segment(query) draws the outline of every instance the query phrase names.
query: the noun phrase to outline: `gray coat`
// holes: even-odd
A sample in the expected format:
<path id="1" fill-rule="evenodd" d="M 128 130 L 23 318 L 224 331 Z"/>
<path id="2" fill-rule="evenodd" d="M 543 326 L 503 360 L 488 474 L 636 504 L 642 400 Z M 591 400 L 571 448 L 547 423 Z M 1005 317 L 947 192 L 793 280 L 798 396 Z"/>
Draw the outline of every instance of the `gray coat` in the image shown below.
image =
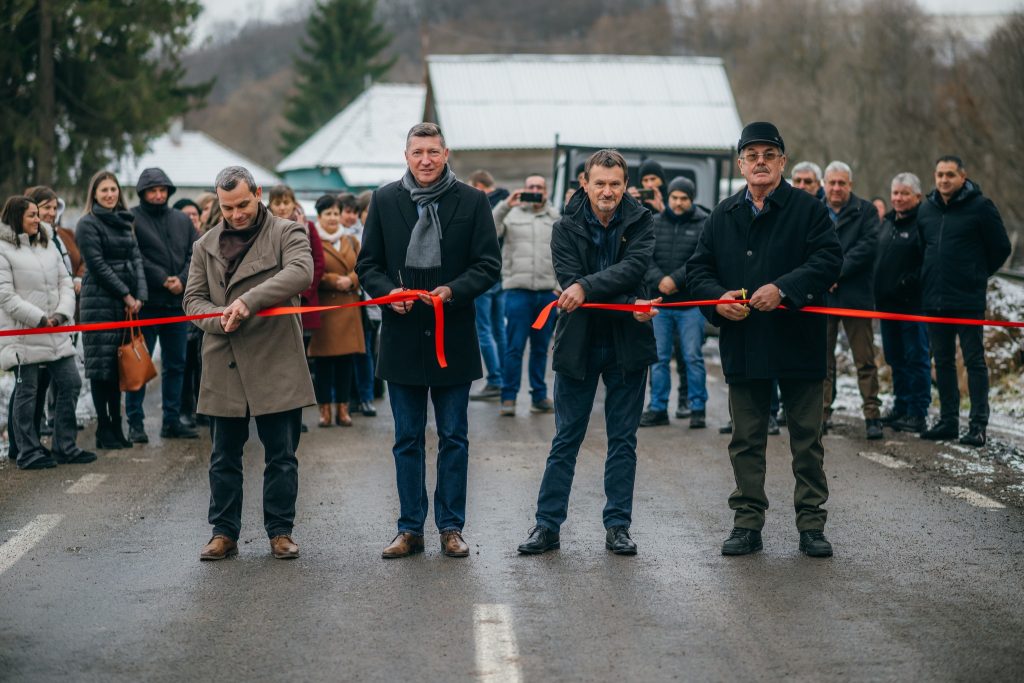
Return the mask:
<path id="1" fill-rule="evenodd" d="M 227 287 L 224 282 L 227 263 L 219 253 L 219 236 L 225 228 L 222 221 L 195 243 L 183 304 L 187 315 L 218 312 L 237 299 L 241 299 L 254 315 L 231 334 L 225 334 L 218 317 L 194 322 L 204 331 L 201 386 L 197 413 L 225 417 L 255 416 L 282 412 L 314 404 L 315 398 L 305 356 L 299 315 L 256 317 L 256 312 L 279 305 L 299 306 L 299 293 L 309 288 L 313 277 L 313 265 L 307 229 L 298 223 L 273 217 L 268 211 L 261 230 Z"/>

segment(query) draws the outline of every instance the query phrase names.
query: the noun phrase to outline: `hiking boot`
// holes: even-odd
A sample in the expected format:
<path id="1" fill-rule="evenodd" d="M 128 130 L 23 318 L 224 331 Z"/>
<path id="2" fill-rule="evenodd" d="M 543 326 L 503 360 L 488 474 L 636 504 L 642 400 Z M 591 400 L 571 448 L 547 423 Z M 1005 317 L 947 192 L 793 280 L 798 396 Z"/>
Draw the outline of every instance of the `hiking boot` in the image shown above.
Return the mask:
<path id="1" fill-rule="evenodd" d="M 663 426 L 669 424 L 668 412 L 664 410 L 658 411 L 648 410 L 643 413 L 640 419 L 639 425 L 640 427 Z"/>

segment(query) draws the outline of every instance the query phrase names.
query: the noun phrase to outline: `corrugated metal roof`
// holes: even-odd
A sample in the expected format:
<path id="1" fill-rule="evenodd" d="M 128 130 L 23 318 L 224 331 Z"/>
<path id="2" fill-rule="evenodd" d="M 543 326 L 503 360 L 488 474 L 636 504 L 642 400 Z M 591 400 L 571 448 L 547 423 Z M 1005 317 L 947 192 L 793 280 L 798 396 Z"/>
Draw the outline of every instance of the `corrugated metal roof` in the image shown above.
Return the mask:
<path id="1" fill-rule="evenodd" d="M 148 151 L 138 157 L 122 159 L 117 174 L 120 184 L 134 188 L 142 169 L 160 167 L 178 188 L 212 188 L 218 172 L 228 166 L 239 165 L 249 169 L 258 184 L 268 186 L 281 182 L 278 176 L 239 153 L 225 146 L 199 131 L 182 131 L 174 133 L 170 132 L 155 139 L 150 143 Z"/>
<path id="2" fill-rule="evenodd" d="M 669 150 L 728 150 L 735 145 L 742 127 L 722 61 L 713 58 L 588 55 L 435 55 L 428 57 L 428 76 L 437 117 L 452 150 L 525 149 L 552 149 L 556 133 L 563 142 L 592 146 L 611 146 Z"/>
<path id="3" fill-rule="evenodd" d="M 422 85 L 398 84 L 377 84 L 368 89 L 277 165 L 277 172 L 283 172 L 312 168 L 337 168 L 348 186 L 372 186 L 395 180 L 403 174 L 406 168 L 403 153 L 407 131 L 423 118 L 426 88 Z"/>

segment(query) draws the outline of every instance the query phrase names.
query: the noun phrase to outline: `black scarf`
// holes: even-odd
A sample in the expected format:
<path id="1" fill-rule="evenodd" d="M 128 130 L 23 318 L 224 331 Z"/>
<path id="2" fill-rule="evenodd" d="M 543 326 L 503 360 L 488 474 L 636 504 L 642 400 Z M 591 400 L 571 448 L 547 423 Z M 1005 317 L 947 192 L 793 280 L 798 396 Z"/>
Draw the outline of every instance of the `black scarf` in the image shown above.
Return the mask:
<path id="1" fill-rule="evenodd" d="M 224 227 L 219 237 L 218 243 L 220 254 L 227 262 L 227 268 L 225 274 L 225 285 L 229 284 L 242 261 L 260 233 L 266 219 L 267 211 L 266 207 L 260 202 L 254 222 L 250 227 L 238 229 L 229 228 L 227 221 L 224 222 Z"/>

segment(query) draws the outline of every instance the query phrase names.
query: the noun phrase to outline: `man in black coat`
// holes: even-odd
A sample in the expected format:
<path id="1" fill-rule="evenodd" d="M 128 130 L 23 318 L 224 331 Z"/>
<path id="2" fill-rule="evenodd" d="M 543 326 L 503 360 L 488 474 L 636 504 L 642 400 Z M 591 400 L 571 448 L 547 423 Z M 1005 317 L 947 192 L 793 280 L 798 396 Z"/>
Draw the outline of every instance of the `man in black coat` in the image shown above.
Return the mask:
<path id="1" fill-rule="evenodd" d="M 844 162 L 834 161 L 827 166 L 825 173 L 826 207 L 835 227 L 843 252 L 842 270 L 838 279 L 829 289 L 825 304 L 831 307 L 865 310 L 874 310 L 873 280 L 879 225 L 877 210 L 872 203 L 853 194 L 852 170 Z M 825 424 L 827 428 L 836 394 L 835 383 L 836 368 L 835 349 L 840 323 L 845 330 L 856 366 L 859 390 L 862 398 L 867 438 L 874 440 L 883 438 L 873 326 L 872 319 L 845 316 L 828 316 L 828 368 L 823 403 Z"/>
<path id="2" fill-rule="evenodd" d="M 922 314 L 920 274 L 923 253 L 917 222 L 917 216 L 922 197 L 920 180 L 913 173 L 901 173 L 892 178 L 890 198 L 893 208 L 887 213 L 880 229 L 875 267 L 874 288 L 876 307 L 879 311 L 917 315 Z M 897 431 L 920 432 L 924 430 L 928 408 L 931 402 L 931 365 L 926 325 L 918 322 L 880 320 L 884 356 L 892 371 L 894 405 L 883 421 Z"/>
<path id="3" fill-rule="evenodd" d="M 687 264 L 687 285 L 695 299 L 742 299 L 751 292 L 749 305 L 723 304 L 705 309 L 705 315 L 720 328 L 720 349 L 734 427 L 729 450 L 737 486 L 728 501 L 735 514 L 734 530 L 721 549 L 725 555 L 744 555 L 762 548 L 761 534 L 768 502 L 764 489 L 765 459 L 772 380 L 777 378 L 787 411 L 796 487 L 794 496 L 801 551 L 813 556 L 831 556 L 832 549 L 823 532 L 827 514 L 823 507 L 829 495 L 823 467 L 824 452 L 821 439 L 823 379 L 826 373 L 826 318 L 796 310 L 805 305 L 820 305 L 826 289 L 838 280 L 842 262 L 841 248 L 824 205 L 809 194 L 791 187 L 783 178 L 785 145 L 775 125 L 759 121 L 745 127 L 738 145 L 738 167 L 748 186 L 715 207 L 705 225 L 695 254 Z M 786 311 L 775 310 L 784 303 Z"/>
<path id="4" fill-rule="evenodd" d="M 404 302 L 383 308 L 377 375 L 387 381 L 397 437 L 393 448 L 401 510 L 395 537 L 382 553 L 385 560 L 422 552 L 427 509 L 425 436 L 428 396 L 433 403 L 439 443 L 434 515 L 444 555 L 465 558 L 470 551 L 461 534 L 465 520 L 468 455 L 468 402 L 471 383 L 483 376 L 475 322 L 475 299 L 497 283 L 502 263 L 490 207 L 485 194 L 458 181 L 447 164 L 449 153 L 439 127 L 431 123 L 419 123 L 409 131 L 405 155 L 409 169 L 403 179 L 376 189 L 371 200 L 356 270 L 365 289 L 375 298 L 409 289 L 424 289 L 444 302 L 446 369 L 439 366 L 435 351 L 434 314 L 430 297 L 421 295 L 422 302 Z"/>
<path id="5" fill-rule="evenodd" d="M 191 259 L 193 244 L 198 236 L 189 217 L 167 204 L 177 188 L 160 168 L 147 168 L 141 173 L 136 188 L 141 203 L 133 208 L 135 235 L 139 245 L 150 298 L 140 314 L 142 319 L 179 316 L 183 315 L 182 301 Z M 161 348 L 162 438 L 198 438 L 196 430 L 180 422 L 181 398 L 190 323 L 173 323 L 141 328 L 151 354 L 158 340 Z M 148 436 L 145 431 L 143 404 L 146 388 L 126 394 L 126 410 L 129 426 L 129 438 L 136 443 L 148 443 Z"/>
<path id="6" fill-rule="evenodd" d="M 638 549 L 630 534 L 636 462 L 636 435 L 643 406 L 647 368 L 657 357 L 651 321 L 657 311 L 631 313 L 580 308 L 584 302 L 648 304 L 644 279 L 655 246 L 651 213 L 626 193 L 627 165 L 622 156 L 612 149 L 595 152 L 586 162 L 584 186 L 574 194 L 553 229 L 551 243 L 553 265 L 562 293 L 557 302 L 561 312 L 556 324 L 553 357 L 556 430 L 538 496 L 536 525 L 518 551 L 524 554 L 539 554 L 560 546 L 559 529 L 565 520 L 577 456 L 586 432 L 600 380 L 605 384 L 605 417 L 608 447 L 604 482 L 607 501 L 603 514 L 607 548 L 616 554 L 635 555 Z"/>
<path id="7" fill-rule="evenodd" d="M 936 162 L 935 175 L 936 187 L 922 203 L 918 213 L 918 224 L 924 247 L 922 272 L 923 308 L 927 315 L 957 318 L 983 318 L 986 305 L 987 280 L 1003 265 L 1010 253 L 1011 246 L 998 209 L 967 176 L 962 160 L 955 156 L 943 156 Z M 940 401 L 940 420 L 921 437 L 934 440 L 958 438 L 959 434 L 959 411 L 960 397 L 955 364 L 956 340 L 958 336 L 968 376 L 968 391 L 970 399 L 969 432 L 959 440 L 963 445 L 984 446 L 989 415 L 988 392 L 988 374 L 983 345 L 983 327 L 966 325 L 928 324 Z"/>

